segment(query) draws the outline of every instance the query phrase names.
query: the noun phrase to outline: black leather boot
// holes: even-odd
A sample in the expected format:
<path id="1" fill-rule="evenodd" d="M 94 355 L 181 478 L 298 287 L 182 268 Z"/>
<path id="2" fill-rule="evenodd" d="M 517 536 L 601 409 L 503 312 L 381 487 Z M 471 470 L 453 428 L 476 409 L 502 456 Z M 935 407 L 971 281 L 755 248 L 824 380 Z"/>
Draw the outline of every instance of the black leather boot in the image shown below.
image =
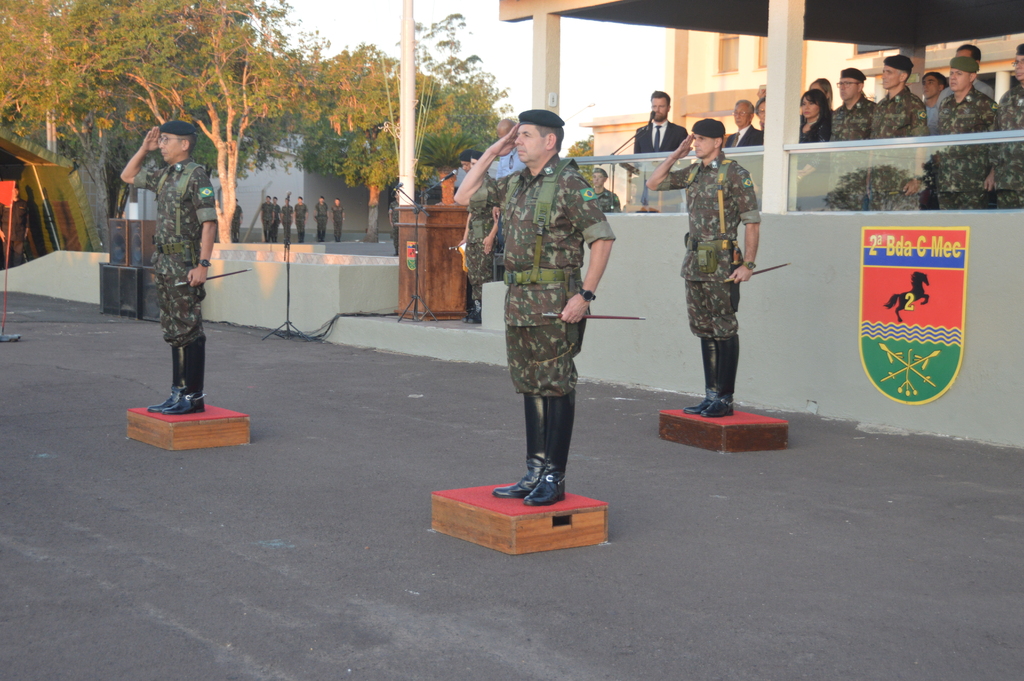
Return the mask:
<path id="1" fill-rule="evenodd" d="M 712 338 L 701 338 L 701 345 L 706 391 L 705 398 L 700 404 L 684 408 L 683 412 L 687 414 L 700 414 L 713 404 L 718 395 L 718 349 L 717 342 Z"/>
<path id="2" fill-rule="evenodd" d="M 565 473 L 574 424 L 575 402 L 575 390 L 564 396 L 547 397 L 546 441 L 545 445 L 546 455 L 546 464 L 538 484 L 531 494 L 524 499 L 524 504 L 532 506 L 546 506 L 565 500 Z"/>
<path id="3" fill-rule="evenodd" d="M 471 309 L 467 318 L 470 324 L 482 324 L 482 310 L 481 301 L 477 300 L 473 300 L 473 308 Z"/>
<path id="4" fill-rule="evenodd" d="M 146 407 L 148 412 L 159 413 L 177 403 L 180 399 L 185 389 L 184 379 L 182 371 L 184 348 L 175 347 L 171 346 L 172 362 L 172 387 L 170 396 L 161 404 Z"/>
<path id="5" fill-rule="evenodd" d="M 201 337 L 184 347 L 183 373 L 185 386 L 185 392 L 177 403 L 163 410 L 164 415 L 182 415 L 205 411 L 204 397 L 205 349 L 205 335 Z"/>
<path id="6" fill-rule="evenodd" d="M 700 414 L 705 417 L 714 418 L 733 415 L 734 411 L 733 406 L 733 396 L 739 356 L 739 340 L 737 335 L 728 339 L 715 341 L 718 345 L 719 365 L 718 383 L 719 393 L 715 402 Z"/>
<path id="7" fill-rule="evenodd" d="M 545 458 L 545 398 L 537 395 L 524 395 L 524 409 L 526 429 L 527 453 L 527 473 L 519 482 L 514 485 L 492 489 L 492 495 L 501 498 L 510 498 L 521 499 L 527 497 L 537 486 L 544 468 Z"/>

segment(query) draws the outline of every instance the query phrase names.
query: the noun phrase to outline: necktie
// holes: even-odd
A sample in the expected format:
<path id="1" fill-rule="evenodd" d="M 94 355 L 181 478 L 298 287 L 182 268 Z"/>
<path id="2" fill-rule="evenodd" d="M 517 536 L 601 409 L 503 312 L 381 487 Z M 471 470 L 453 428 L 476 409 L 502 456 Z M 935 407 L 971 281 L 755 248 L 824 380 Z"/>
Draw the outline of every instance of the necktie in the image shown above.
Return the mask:
<path id="1" fill-rule="evenodd" d="M 661 124 L 655 127 L 654 147 L 654 151 L 660 151 L 661 137 Z"/>

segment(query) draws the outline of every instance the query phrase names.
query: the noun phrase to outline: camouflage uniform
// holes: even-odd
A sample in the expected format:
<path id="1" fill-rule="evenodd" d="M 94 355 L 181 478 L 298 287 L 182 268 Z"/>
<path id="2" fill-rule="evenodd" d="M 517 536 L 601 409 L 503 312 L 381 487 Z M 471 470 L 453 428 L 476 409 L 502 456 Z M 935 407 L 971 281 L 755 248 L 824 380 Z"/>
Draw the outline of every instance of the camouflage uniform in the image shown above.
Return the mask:
<path id="1" fill-rule="evenodd" d="M 271 226 L 273 222 L 274 208 L 273 204 L 266 200 L 261 206 L 261 220 L 263 228 L 263 234 L 264 242 L 269 243 L 271 240 Z"/>
<path id="2" fill-rule="evenodd" d="M 573 359 L 581 347 L 584 323 L 566 324 L 557 318 L 543 317 L 544 312 L 559 313 L 582 284 L 583 246 L 599 239 L 614 240 L 615 236 L 600 210 L 589 197 L 593 196 L 592 190 L 574 165 L 570 164 L 557 179 L 558 188 L 552 203 L 549 222 L 544 232 L 540 260 L 541 273 L 561 277 L 565 280 L 509 285 L 505 312 L 507 356 L 511 377 L 518 393 L 546 396 L 563 396 L 573 392 L 577 380 L 577 373 Z M 497 181 L 497 199 L 503 206 L 506 233 L 505 266 L 507 275 L 532 271 L 537 238 L 534 216 L 544 177 L 551 175 L 560 161 L 556 154 L 537 177 L 526 168 Z M 515 177 L 521 177 L 513 194 L 509 194 L 510 184 Z"/>
<path id="3" fill-rule="evenodd" d="M 325 242 L 326 228 L 328 218 L 329 208 L 325 202 L 318 202 L 315 207 L 314 215 L 316 224 L 317 236 L 317 242 Z"/>
<path id="4" fill-rule="evenodd" d="M 276 203 L 272 204 L 273 215 L 270 232 L 270 241 L 277 244 L 278 238 L 278 230 L 280 225 L 281 215 L 281 206 Z"/>
<path id="5" fill-rule="evenodd" d="M 304 240 L 305 227 L 308 211 L 308 206 L 304 203 L 299 203 L 294 208 L 294 215 L 298 242 L 303 244 Z"/>
<path id="6" fill-rule="evenodd" d="M 467 271 L 467 275 L 472 288 L 471 296 L 474 301 L 482 301 L 482 285 L 493 278 L 493 247 L 491 254 L 484 254 L 484 239 L 490 232 L 494 224 L 492 209 L 498 205 L 496 182 L 489 176 L 485 176 L 484 183 L 470 200 L 469 207 L 470 217 L 467 243 L 465 248 Z"/>
<path id="7" fill-rule="evenodd" d="M 1024 142 L 1007 142 L 988 145 L 991 162 L 995 170 L 996 189 L 998 193 L 998 208 L 1003 209 L 1024 208 Z M 1024 87 L 1018 84 L 1000 98 L 996 122 L 996 129 L 1001 131 L 1024 130 Z"/>
<path id="8" fill-rule="evenodd" d="M 723 152 L 707 167 L 699 160 L 694 164 L 699 166 L 693 181 L 687 183 L 694 166 L 670 172 L 657 190 L 686 189 L 689 218 L 689 232 L 687 242 L 687 251 L 680 274 L 686 281 L 687 310 L 691 331 L 696 337 L 722 340 L 737 336 L 738 326 L 733 298 L 737 284 L 724 282 L 733 269 L 733 245 L 737 246 L 738 224 L 760 223 L 756 194 L 748 171 L 735 162 L 726 164 L 724 184 L 725 232 L 721 232 L 717 187 L 720 166 L 726 159 Z M 700 271 L 696 254 L 698 244 L 716 243 L 717 269 L 709 273 Z M 723 241 L 729 241 L 728 245 L 723 249 Z"/>
<path id="9" fill-rule="evenodd" d="M 294 208 L 289 204 L 286 203 L 281 210 L 281 219 L 283 235 L 283 241 L 290 241 L 292 222 L 294 212 Z"/>
<path id="10" fill-rule="evenodd" d="M 344 214 L 343 205 L 339 203 L 331 207 L 331 213 L 333 221 L 334 233 L 335 242 L 341 242 L 342 236 Z"/>
<path id="11" fill-rule="evenodd" d="M 393 200 L 390 204 L 389 209 L 389 220 L 391 224 L 391 236 L 396 256 L 398 255 L 399 247 L 399 216 L 398 209 L 399 205 L 397 201 Z"/>
<path id="12" fill-rule="evenodd" d="M 599 193 L 595 193 L 595 197 L 594 201 L 604 214 L 612 213 L 617 213 L 621 212 L 621 204 L 618 196 L 607 189 Z"/>
<path id="13" fill-rule="evenodd" d="M 989 149 L 980 145 L 951 146 L 936 154 L 935 160 L 939 195 L 939 208 L 944 209 L 977 210 L 986 209 L 988 202 L 988 193 L 984 188 L 983 183 L 990 167 Z M 955 94 L 941 101 L 939 112 L 939 130 L 942 135 L 964 134 L 990 131 L 994 130 L 997 108 L 996 103 L 984 93 L 972 88 L 961 102 L 957 103 Z"/>
<path id="14" fill-rule="evenodd" d="M 165 340 L 173 347 L 184 347 L 204 336 L 202 324 L 201 303 L 205 296 L 205 286 L 176 286 L 176 283 L 187 279 L 188 272 L 198 264 L 203 222 L 217 222 L 214 191 L 207 172 L 200 166 L 193 169 L 182 196 L 179 196 L 178 184 L 181 177 L 189 171 L 189 164 L 179 163 L 152 173 L 143 168 L 134 179 L 134 186 L 157 192 L 158 221 L 154 238 L 155 249 L 152 261 L 154 266 L 161 325 Z M 161 252 L 168 247 L 172 247 L 183 243 L 185 252 L 169 253 Z M 176 225 L 180 205 L 180 225 Z"/>
<path id="15" fill-rule="evenodd" d="M 833 111 L 831 142 L 845 141 L 865 140 L 870 138 L 875 104 L 862 95 L 850 110 L 843 102 Z"/>
<path id="16" fill-rule="evenodd" d="M 870 210 L 918 210 L 920 199 L 916 196 L 906 196 L 903 189 L 907 182 L 917 177 L 919 170 L 915 161 L 908 161 L 906 152 L 879 151 L 871 154 L 870 167 L 888 166 L 892 172 L 874 174 L 869 178 Z M 892 139 L 902 137 L 913 137 L 928 136 L 930 131 L 927 126 L 927 110 L 922 100 L 905 87 L 894 98 L 887 95 L 875 105 L 871 129 L 871 139 Z"/>
<path id="17" fill-rule="evenodd" d="M 231 228 L 231 243 L 237 243 L 240 241 L 240 230 L 243 214 L 240 205 L 236 203 L 236 207 L 232 217 Z"/>

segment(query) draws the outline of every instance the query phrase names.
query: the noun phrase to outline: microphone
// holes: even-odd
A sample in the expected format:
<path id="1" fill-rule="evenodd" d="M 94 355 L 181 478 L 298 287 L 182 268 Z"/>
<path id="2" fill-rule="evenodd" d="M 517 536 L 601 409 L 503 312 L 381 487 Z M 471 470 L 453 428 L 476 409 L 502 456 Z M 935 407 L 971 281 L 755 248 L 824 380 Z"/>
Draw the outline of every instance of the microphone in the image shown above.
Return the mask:
<path id="1" fill-rule="evenodd" d="M 398 189 L 399 189 L 403 187 L 404 185 L 404 183 L 400 182 L 393 188 Z"/>
<path id="2" fill-rule="evenodd" d="M 458 171 L 457 170 L 453 170 L 441 180 L 442 182 L 452 177 L 456 176 Z"/>

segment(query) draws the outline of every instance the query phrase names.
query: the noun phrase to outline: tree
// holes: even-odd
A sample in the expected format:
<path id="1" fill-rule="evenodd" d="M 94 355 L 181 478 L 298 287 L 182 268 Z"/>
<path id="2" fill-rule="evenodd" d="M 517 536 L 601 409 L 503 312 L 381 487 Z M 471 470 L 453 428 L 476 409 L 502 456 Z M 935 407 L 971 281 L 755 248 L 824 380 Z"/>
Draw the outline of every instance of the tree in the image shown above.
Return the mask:
<path id="1" fill-rule="evenodd" d="M 419 162 L 426 166 L 435 168 L 440 179 L 444 180 L 442 184 L 442 205 L 454 205 L 455 179 L 454 175 L 448 177 L 456 169 L 460 167 L 460 155 L 465 150 L 474 148 L 478 144 L 478 140 L 464 132 L 443 131 L 424 136 Z"/>

